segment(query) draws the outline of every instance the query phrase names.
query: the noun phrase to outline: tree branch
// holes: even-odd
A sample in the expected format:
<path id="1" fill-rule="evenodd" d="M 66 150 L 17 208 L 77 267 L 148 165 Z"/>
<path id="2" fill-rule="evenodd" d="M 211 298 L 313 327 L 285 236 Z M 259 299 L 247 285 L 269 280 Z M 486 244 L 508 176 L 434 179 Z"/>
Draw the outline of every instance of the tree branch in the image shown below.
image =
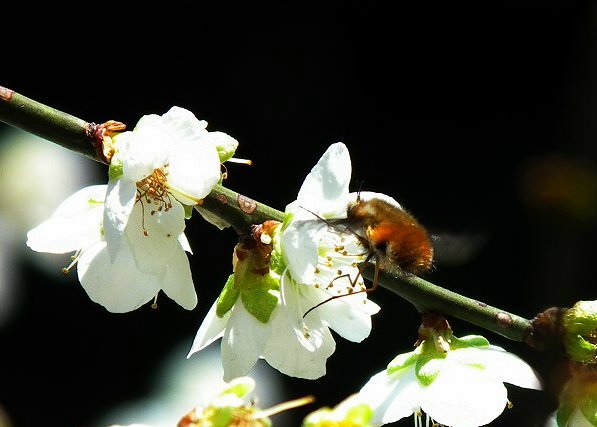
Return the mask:
<path id="1" fill-rule="evenodd" d="M 513 340 L 530 342 L 533 329 L 531 321 L 516 315 L 458 294 L 433 284 L 413 275 L 405 274 L 393 275 L 380 271 L 379 284 L 413 303 L 419 311 L 434 311 L 464 320 Z M 28 98 L 0 85 L 0 121 L 32 133 L 96 161 L 101 161 L 95 150 L 94 124 L 85 121 Z M 217 185 L 202 203 L 201 207 L 216 215 L 235 228 L 238 233 L 246 232 L 252 224 L 259 224 L 269 219 L 283 221 L 283 213 L 279 211 L 219 185 Z M 367 265 L 363 272 L 365 278 L 373 281 L 375 265 Z"/>

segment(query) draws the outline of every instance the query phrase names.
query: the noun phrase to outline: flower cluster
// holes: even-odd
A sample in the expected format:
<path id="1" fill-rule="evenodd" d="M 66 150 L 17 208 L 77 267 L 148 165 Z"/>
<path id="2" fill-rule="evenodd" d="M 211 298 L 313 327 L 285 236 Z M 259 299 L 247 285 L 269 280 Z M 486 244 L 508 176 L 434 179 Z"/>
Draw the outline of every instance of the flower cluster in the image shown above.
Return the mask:
<path id="1" fill-rule="evenodd" d="M 377 268 L 383 268 L 383 260 L 373 256 L 384 251 L 385 234 L 371 244 L 366 237 L 373 225 L 354 231 L 348 221 L 353 206 L 365 200 L 382 200 L 402 212 L 400 205 L 387 195 L 369 192 L 350 193 L 351 161 L 345 144 L 332 144 L 305 178 L 296 199 L 285 207 L 283 223 L 271 220 L 253 225 L 249 233 L 241 235 L 233 253 L 233 271 L 200 326 L 187 358 L 220 339 L 224 380 L 232 382 L 207 405 L 196 408 L 179 421 L 179 427 L 218 426 L 267 426 L 271 424 L 265 413 L 242 401 L 255 384 L 245 377 L 260 357 L 285 375 L 313 380 L 325 375 L 327 360 L 337 347 L 331 331 L 348 340 L 359 343 L 370 335 L 373 315 L 381 308 L 369 298 L 360 269 L 363 262 L 378 262 Z M 207 131 L 207 124 L 185 109 L 174 107 L 163 115 L 145 115 L 132 131 L 122 132 L 119 124 L 110 123 L 110 132 L 102 133 L 104 160 L 109 161 L 108 184 L 83 188 L 65 200 L 47 220 L 29 232 L 27 244 L 36 251 L 56 253 L 75 252 L 67 271 L 76 266 L 80 283 L 91 299 L 112 312 L 125 313 L 156 299 L 160 290 L 186 310 L 196 307 L 197 297 L 187 256 L 192 251 L 185 235 L 185 224 L 195 207 L 207 221 L 221 228 L 227 225 L 213 214 L 200 208 L 202 201 L 222 179 L 221 163 L 230 159 L 238 146 L 235 139 L 223 133 Z M 509 403 L 504 382 L 531 389 L 542 388 L 537 375 L 524 361 L 478 336 L 456 338 L 442 316 L 425 313 L 416 350 L 397 356 L 385 370 L 374 375 L 360 391 L 333 409 L 323 408 L 305 418 L 303 427 L 332 426 L 366 427 L 383 425 L 414 414 L 419 426 L 423 412 L 438 424 L 468 427 L 485 425 L 498 417 Z M 593 424 L 595 416 L 593 371 L 580 370 L 561 395 L 574 404 L 562 405 L 558 417 L 561 425 L 572 425 L 568 420 L 581 418 Z M 597 353 L 594 346 L 595 316 L 585 323 L 571 320 L 566 344 L 580 348 L 575 354 L 579 363 L 593 363 Z M 431 266 L 432 248 L 425 234 L 425 257 L 418 265 Z M 363 215 L 375 204 L 359 204 Z M 414 227 L 415 220 L 401 213 L 400 217 Z M 390 251 L 395 254 L 401 245 L 395 244 Z"/>

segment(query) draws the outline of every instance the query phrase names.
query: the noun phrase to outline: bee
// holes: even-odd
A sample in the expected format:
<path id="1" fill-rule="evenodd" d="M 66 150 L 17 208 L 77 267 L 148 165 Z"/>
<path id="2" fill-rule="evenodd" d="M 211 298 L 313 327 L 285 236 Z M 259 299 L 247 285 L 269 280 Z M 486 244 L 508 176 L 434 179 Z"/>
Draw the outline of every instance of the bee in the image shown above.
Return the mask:
<path id="1" fill-rule="evenodd" d="M 356 237 L 365 250 L 365 264 L 372 260 L 375 261 L 375 270 L 371 288 L 348 293 L 348 295 L 360 292 L 371 292 L 377 288 L 379 269 L 390 272 L 404 272 L 415 275 L 422 275 L 432 269 L 434 250 L 431 237 L 423 226 L 408 212 L 402 208 L 398 202 L 388 196 L 366 192 L 358 192 L 355 201 L 348 204 L 345 219 L 331 220 L 326 220 L 330 226 L 339 231 L 350 233 Z M 302 317 L 326 302 L 346 295 L 335 295 L 310 308 Z M 360 268 L 358 273 L 350 282 L 353 289 L 362 273 Z M 339 279 L 348 275 L 340 275 L 333 280 Z"/>
<path id="2" fill-rule="evenodd" d="M 399 270 L 416 275 L 420 275 L 429 271 L 433 265 L 433 247 L 431 239 L 425 228 L 408 212 L 401 207 L 394 199 L 390 198 L 373 197 L 367 200 L 362 200 L 362 194 L 358 193 L 356 201 L 349 204 L 347 208 L 347 217 L 345 223 L 365 248 L 367 255 L 367 261 L 373 259 L 376 263 L 376 268 L 391 272 Z"/>

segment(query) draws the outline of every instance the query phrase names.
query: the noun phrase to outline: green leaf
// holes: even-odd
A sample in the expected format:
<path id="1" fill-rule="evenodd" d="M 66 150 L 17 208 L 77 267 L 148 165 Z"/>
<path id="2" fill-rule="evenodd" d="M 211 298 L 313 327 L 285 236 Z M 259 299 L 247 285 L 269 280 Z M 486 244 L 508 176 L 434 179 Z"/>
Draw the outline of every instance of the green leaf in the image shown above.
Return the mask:
<path id="1" fill-rule="evenodd" d="M 225 284 L 219 296 L 217 301 L 216 312 L 217 316 L 221 318 L 233 307 L 239 295 L 239 291 L 234 285 L 234 274 L 231 274 Z"/>

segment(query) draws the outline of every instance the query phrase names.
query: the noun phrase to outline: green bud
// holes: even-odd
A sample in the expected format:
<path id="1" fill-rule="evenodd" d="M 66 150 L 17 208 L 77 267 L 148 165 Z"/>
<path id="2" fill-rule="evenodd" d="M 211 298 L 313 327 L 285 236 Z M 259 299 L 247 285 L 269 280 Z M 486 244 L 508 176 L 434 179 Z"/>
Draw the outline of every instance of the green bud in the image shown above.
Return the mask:
<path id="1" fill-rule="evenodd" d="M 564 341 L 568 355 L 575 361 L 586 363 L 597 363 L 597 301 L 579 301 L 571 308 L 567 310 L 563 317 L 563 324 L 565 332 Z"/>

